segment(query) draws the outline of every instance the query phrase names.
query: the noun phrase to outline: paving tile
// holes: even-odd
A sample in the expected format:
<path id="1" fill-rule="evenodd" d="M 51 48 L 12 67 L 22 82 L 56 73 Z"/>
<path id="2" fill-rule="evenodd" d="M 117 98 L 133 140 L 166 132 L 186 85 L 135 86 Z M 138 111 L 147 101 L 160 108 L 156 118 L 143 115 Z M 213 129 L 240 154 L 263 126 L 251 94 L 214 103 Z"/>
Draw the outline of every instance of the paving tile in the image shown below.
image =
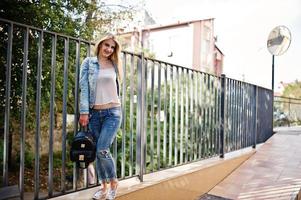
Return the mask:
<path id="1" fill-rule="evenodd" d="M 290 131 L 282 131 L 281 134 L 275 134 L 264 144 L 258 148 L 256 153 L 225 179 L 209 192 L 209 194 L 221 196 L 229 198 L 250 200 L 253 199 L 291 199 L 300 190 L 301 186 L 301 127 L 297 128 L 293 128 L 294 132 Z"/>
<path id="2" fill-rule="evenodd" d="M 207 194 L 203 195 L 199 200 L 232 200 L 230 199 L 218 196 Z"/>

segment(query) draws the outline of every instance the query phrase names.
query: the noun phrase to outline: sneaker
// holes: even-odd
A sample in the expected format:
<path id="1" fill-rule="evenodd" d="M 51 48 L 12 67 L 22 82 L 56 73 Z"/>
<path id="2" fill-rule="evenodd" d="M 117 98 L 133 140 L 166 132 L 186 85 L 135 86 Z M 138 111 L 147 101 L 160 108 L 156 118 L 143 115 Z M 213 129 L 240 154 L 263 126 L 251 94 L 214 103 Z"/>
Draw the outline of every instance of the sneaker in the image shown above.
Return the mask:
<path id="1" fill-rule="evenodd" d="M 117 192 L 117 189 L 110 189 L 106 197 L 106 200 L 114 200 L 116 196 Z"/>
<path id="2" fill-rule="evenodd" d="M 105 193 L 104 191 L 100 189 L 101 190 L 96 191 L 93 197 L 93 200 L 97 200 L 104 199 L 106 195 L 106 191 Z"/>

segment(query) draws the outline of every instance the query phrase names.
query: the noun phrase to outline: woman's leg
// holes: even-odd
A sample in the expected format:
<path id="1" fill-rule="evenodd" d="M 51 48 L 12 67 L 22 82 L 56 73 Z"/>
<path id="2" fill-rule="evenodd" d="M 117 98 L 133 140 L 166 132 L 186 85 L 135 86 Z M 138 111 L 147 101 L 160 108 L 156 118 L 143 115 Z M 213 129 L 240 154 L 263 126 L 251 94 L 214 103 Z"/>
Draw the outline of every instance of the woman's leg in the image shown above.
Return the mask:
<path id="1" fill-rule="evenodd" d="M 112 179 L 110 182 L 110 186 L 112 189 L 116 189 L 118 185 L 118 179 Z"/>
<path id="2" fill-rule="evenodd" d="M 96 200 L 104 199 L 106 197 L 107 193 L 107 185 L 105 181 L 103 181 L 101 185 L 102 185 L 102 189 L 101 187 L 98 191 L 97 190 L 93 196 L 93 199 Z"/>
<path id="3" fill-rule="evenodd" d="M 121 113 L 120 108 L 113 108 L 106 110 L 108 112 L 106 112 L 102 122 L 102 125 L 97 145 L 97 162 L 99 166 L 98 168 L 101 175 L 106 177 L 104 178 L 108 181 L 109 181 L 112 189 L 116 189 L 118 181 L 116 173 L 116 168 L 114 160 L 110 152 L 110 148 L 114 140 L 118 130 L 120 126 L 121 118 Z M 105 177 L 99 177 L 102 179 Z"/>
<path id="4" fill-rule="evenodd" d="M 95 175 L 95 171 L 93 163 L 90 163 L 88 166 L 88 182 L 90 185 L 94 185 L 95 183 L 96 178 Z"/>
<path id="5" fill-rule="evenodd" d="M 102 125 L 101 116 L 99 111 L 97 111 L 91 110 L 91 113 L 89 121 L 89 128 L 93 135 L 97 142 L 98 141 Z M 96 158 L 96 166 L 98 178 L 98 182 L 101 183 L 101 186 L 99 190 L 94 194 L 93 199 L 98 200 L 98 199 L 102 199 L 106 196 L 107 192 L 107 188 L 106 179 L 104 175 L 101 174 L 105 174 L 103 172 L 103 168 L 101 171 L 99 168 L 99 160 L 100 159 Z M 91 163 L 90 165 L 92 165 Z M 101 177 L 103 178 L 100 178 Z"/>

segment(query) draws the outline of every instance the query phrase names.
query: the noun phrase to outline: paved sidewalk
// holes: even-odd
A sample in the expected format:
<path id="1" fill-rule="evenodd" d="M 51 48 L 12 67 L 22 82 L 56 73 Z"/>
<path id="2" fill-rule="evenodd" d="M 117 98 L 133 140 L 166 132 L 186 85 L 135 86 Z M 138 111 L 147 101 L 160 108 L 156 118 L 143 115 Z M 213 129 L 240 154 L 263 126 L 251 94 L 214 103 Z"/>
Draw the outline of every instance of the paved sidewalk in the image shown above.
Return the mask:
<path id="1" fill-rule="evenodd" d="M 263 145 L 258 148 L 256 153 L 236 170 L 211 190 L 209 194 L 231 199 L 241 199 L 245 200 L 258 199 L 268 199 L 272 200 L 285 199 L 292 200 L 300 190 L 301 186 L 301 126 L 292 128 L 276 129 L 277 132 Z"/>

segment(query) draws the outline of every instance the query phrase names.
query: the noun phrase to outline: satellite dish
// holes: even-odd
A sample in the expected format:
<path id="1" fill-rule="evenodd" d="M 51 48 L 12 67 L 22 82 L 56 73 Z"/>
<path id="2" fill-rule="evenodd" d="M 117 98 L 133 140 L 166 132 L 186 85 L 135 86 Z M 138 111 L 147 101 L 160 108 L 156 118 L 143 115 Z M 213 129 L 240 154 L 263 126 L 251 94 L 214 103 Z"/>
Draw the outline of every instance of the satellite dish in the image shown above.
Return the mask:
<path id="1" fill-rule="evenodd" d="M 291 42 L 291 35 L 290 30 L 286 27 L 282 25 L 283 26 L 278 26 L 273 29 L 270 33 L 268 37 L 267 44 L 268 51 L 273 55 L 277 56 L 281 55 L 285 53 L 289 47 Z"/>

